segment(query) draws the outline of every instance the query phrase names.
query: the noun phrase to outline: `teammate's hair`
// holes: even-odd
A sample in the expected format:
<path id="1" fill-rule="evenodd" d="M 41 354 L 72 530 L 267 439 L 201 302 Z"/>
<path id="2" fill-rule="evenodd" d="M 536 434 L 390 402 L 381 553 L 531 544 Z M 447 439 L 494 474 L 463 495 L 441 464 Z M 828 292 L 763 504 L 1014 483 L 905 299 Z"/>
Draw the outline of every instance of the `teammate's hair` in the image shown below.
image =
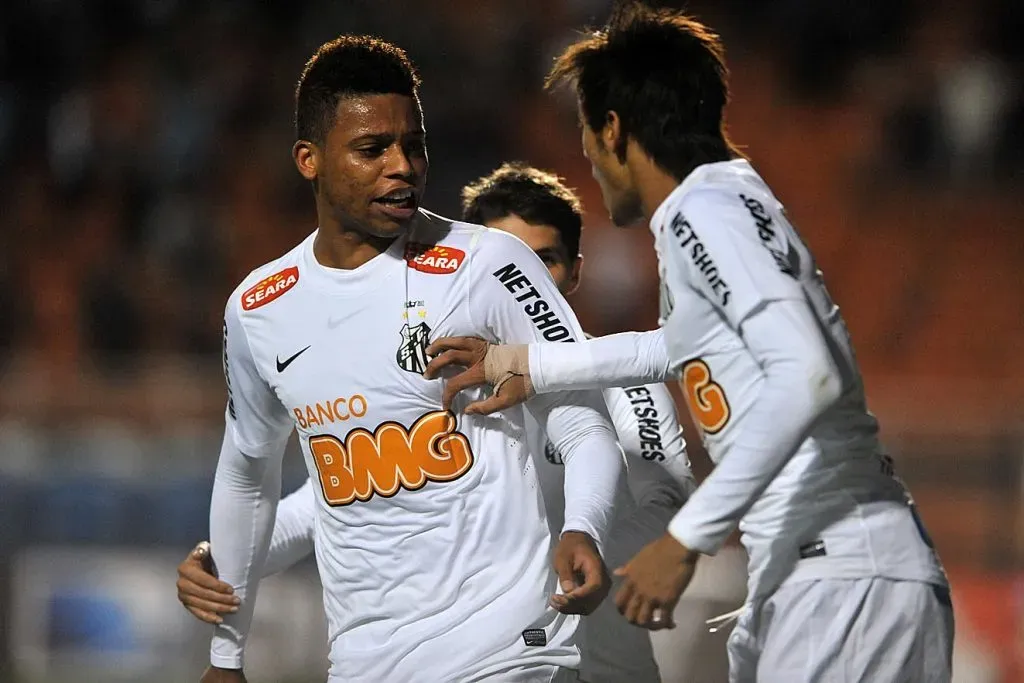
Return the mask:
<path id="1" fill-rule="evenodd" d="M 343 35 L 320 46 L 305 65 L 295 89 L 295 126 L 297 139 L 322 144 L 334 123 L 338 101 L 343 95 L 398 94 L 417 98 L 420 76 L 403 49 L 376 37 L 361 35 Z"/>
<path id="2" fill-rule="evenodd" d="M 728 98 L 727 72 L 722 44 L 716 34 L 693 18 L 676 10 L 651 8 L 636 2 L 627 2 L 618 6 L 605 27 L 569 46 L 555 61 L 544 85 L 550 89 L 563 84 L 575 89 L 584 122 L 595 132 L 603 130 L 609 110 L 618 113 L 622 134 L 617 154 L 623 160 L 628 137 L 632 137 L 655 162 L 680 181 L 697 165 L 740 155 L 729 141 L 723 123 L 723 111 Z"/>
<path id="3" fill-rule="evenodd" d="M 482 224 L 514 214 L 529 224 L 553 226 L 559 232 L 570 265 L 578 257 L 582 226 L 582 204 L 573 191 L 556 175 L 519 162 L 508 162 L 491 173 L 467 185 L 462 191 L 463 220 L 471 223 Z"/>

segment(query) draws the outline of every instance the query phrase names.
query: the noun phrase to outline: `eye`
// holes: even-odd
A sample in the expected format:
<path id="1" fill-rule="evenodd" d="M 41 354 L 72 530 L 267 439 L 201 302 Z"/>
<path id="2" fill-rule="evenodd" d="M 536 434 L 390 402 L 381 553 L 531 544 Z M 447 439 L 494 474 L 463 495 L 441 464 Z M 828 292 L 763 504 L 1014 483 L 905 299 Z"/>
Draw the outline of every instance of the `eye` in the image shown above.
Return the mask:
<path id="1" fill-rule="evenodd" d="M 363 156 L 367 158 L 375 158 L 381 156 L 386 148 L 377 144 L 361 147 L 357 151 Z"/>

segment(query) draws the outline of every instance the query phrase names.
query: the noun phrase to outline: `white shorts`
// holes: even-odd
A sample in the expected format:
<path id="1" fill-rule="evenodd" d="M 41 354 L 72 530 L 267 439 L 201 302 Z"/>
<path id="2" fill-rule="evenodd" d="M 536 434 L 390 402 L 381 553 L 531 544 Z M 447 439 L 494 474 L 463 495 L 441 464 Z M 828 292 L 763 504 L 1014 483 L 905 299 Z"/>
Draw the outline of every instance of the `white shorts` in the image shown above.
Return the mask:
<path id="1" fill-rule="evenodd" d="M 922 582 L 867 578 L 863 579 L 825 579 L 785 585 L 768 598 L 746 608 L 729 638 L 730 683 L 950 683 L 954 624 L 948 588 Z"/>

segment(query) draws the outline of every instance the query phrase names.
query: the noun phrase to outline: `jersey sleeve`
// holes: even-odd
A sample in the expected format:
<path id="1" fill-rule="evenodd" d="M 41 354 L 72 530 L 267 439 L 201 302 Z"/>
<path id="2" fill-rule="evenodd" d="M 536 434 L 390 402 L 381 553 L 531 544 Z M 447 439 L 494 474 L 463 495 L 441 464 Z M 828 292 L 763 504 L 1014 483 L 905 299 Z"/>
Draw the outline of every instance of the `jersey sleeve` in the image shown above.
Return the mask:
<path id="1" fill-rule="evenodd" d="M 669 292 L 676 306 L 685 304 L 686 290 L 693 289 L 710 302 L 737 331 L 747 319 L 773 300 L 807 300 L 798 279 L 799 267 L 797 250 L 786 242 L 786 233 L 777 227 L 765 202 L 757 198 L 719 188 L 690 191 L 671 211 L 659 239 Z"/>
<path id="2" fill-rule="evenodd" d="M 307 478 L 306 482 L 298 489 L 283 498 L 278 505 L 269 549 L 264 567 L 264 576 L 268 576 L 287 569 L 312 553 L 314 549 L 314 538 L 316 507 L 315 494 L 311 480 Z"/>
<path id="3" fill-rule="evenodd" d="M 228 396 L 226 415 L 227 430 L 233 439 L 235 446 L 249 457 L 265 457 L 282 452 L 292 429 L 291 419 L 271 388 L 259 372 L 240 313 L 236 295 L 232 296 L 226 305 L 223 332 L 223 367 Z"/>
<path id="4" fill-rule="evenodd" d="M 683 430 L 678 421 L 675 402 L 667 388 L 661 383 L 605 390 L 605 395 L 619 442 L 629 463 L 645 463 L 653 467 L 638 467 L 636 477 L 630 469 L 630 489 L 638 503 L 654 498 L 665 499 L 678 506 L 683 504 L 697 486 L 687 454 Z"/>
<path id="5" fill-rule="evenodd" d="M 627 386 L 649 382 L 663 382 L 671 378 L 669 356 L 661 328 L 646 332 L 625 332 L 587 340 L 571 347 L 547 343 L 534 343 L 529 346 L 530 375 L 535 391 L 539 394 L 569 389 Z"/>
<path id="6" fill-rule="evenodd" d="M 576 317 L 560 293 L 540 259 L 517 238 L 495 231 L 488 231 L 479 242 L 470 262 L 471 280 L 468 291 L 470 317 L 474 326 L 497 343 L 576 342 L 584 337 Z M 597 391 L 570 391 L 536 396 L 525 405 L 562 455 L 565 468 L 565 523 L 562 530 L 585 531 L 600 544 L 610 521 L 615 493 L 622 470 L 622 459 L 601 393 Z"/>

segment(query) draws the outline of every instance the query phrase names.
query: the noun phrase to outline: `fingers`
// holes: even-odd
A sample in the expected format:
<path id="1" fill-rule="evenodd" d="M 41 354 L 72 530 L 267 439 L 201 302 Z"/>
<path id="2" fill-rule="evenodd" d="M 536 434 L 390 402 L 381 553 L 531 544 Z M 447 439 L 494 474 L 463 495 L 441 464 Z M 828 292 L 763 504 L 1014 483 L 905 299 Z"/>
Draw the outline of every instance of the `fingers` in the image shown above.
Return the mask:
<path id="1" fill-rule="evenodd" d="M 223 623 L 222 614 L 229 614 L 237 612 L 238 607 L 233 605 L 225 605 L 189 595 L 179 595 L 179 599 L 185 607 L 192 615 L 201 620 L 208 623 L 217 624 Z"/>
<path id="2" fill-rule="evenodd" d="M 512 407 L 520 403 L 514 396 L 503 394 L 501 395 L 494 395 L 467 405 L 464 411 L 466 414 L 489 415 Z"/>
<path id="3" fill-rule="evenodd" d="M 485 340 L 475 337 L 462 336 L 464 337 L 442 337 L 430 343 L 425 350 L 428 355 L 434 356 L 450 350 L 463 351 L 475 351 L 486 350 L 487 343 Z"/>
<path id="4" fill-rule="evenodd" d="M 428 363 L 423 374 L 426 379 L 433 379 L 439 376 L 443 369 L 450 366 L 456 366 L 470 368 L 476 365 L 481 359 L 478 355 L 471 351 L 465 350 L 453 350 L 445 351 L 432 358 Z"/>
<path id="5" fill-rule="evenodd" d="M 234 592 L 232 586 L 218 579 L 210 573 L 208 569 L 204 568 L 200 560 L 191 556 L 178 566 L 179 584 L 179 591 L 183 581 L 196 585 L 197 590 L 202 589 L 233 597 Z"/>
<path id="6" fill-rule="evenodd" d="M 226 608 L 236 606 L 240 603 L 240 599 L 235 595 L 202 587 L 195 583 L 184 577 L 179 577 L 177 584 L 177 588 L 180 600 L 186 596 L 202 599 L 214 604 L 222 605 Z"/>
<path id="7" fill-rule="evenodd" d="M 616 606 L 619 612 L 624 615 L 629 604 L 633 596 L 635 589 L 631 581 L 627 580 L 622 584 L 615 597 Z M 617 574 L 623 570 L 621 569 L 615 571 Z"/>
<path id="8" fill-rule="evenodd" d="M 500 390 L 488 398 L 469 404 L 464 412 L 468 414 L 477 414 L 486 415 L 515 406 L 529 399 L 530 395 L 527 389 L 525 377 L 520 376 L 514 376 L 501 384 Z"/>
<path id="9" fill-rule="evenodd" d="M 442 396 L 442 405 L 445 410 L 450 410 L 451 405 L 455 397 L 462 391 L 469 388 L 487 383 L 482 365 L 476 365 L 449 379 L 445 383 Z"/>

